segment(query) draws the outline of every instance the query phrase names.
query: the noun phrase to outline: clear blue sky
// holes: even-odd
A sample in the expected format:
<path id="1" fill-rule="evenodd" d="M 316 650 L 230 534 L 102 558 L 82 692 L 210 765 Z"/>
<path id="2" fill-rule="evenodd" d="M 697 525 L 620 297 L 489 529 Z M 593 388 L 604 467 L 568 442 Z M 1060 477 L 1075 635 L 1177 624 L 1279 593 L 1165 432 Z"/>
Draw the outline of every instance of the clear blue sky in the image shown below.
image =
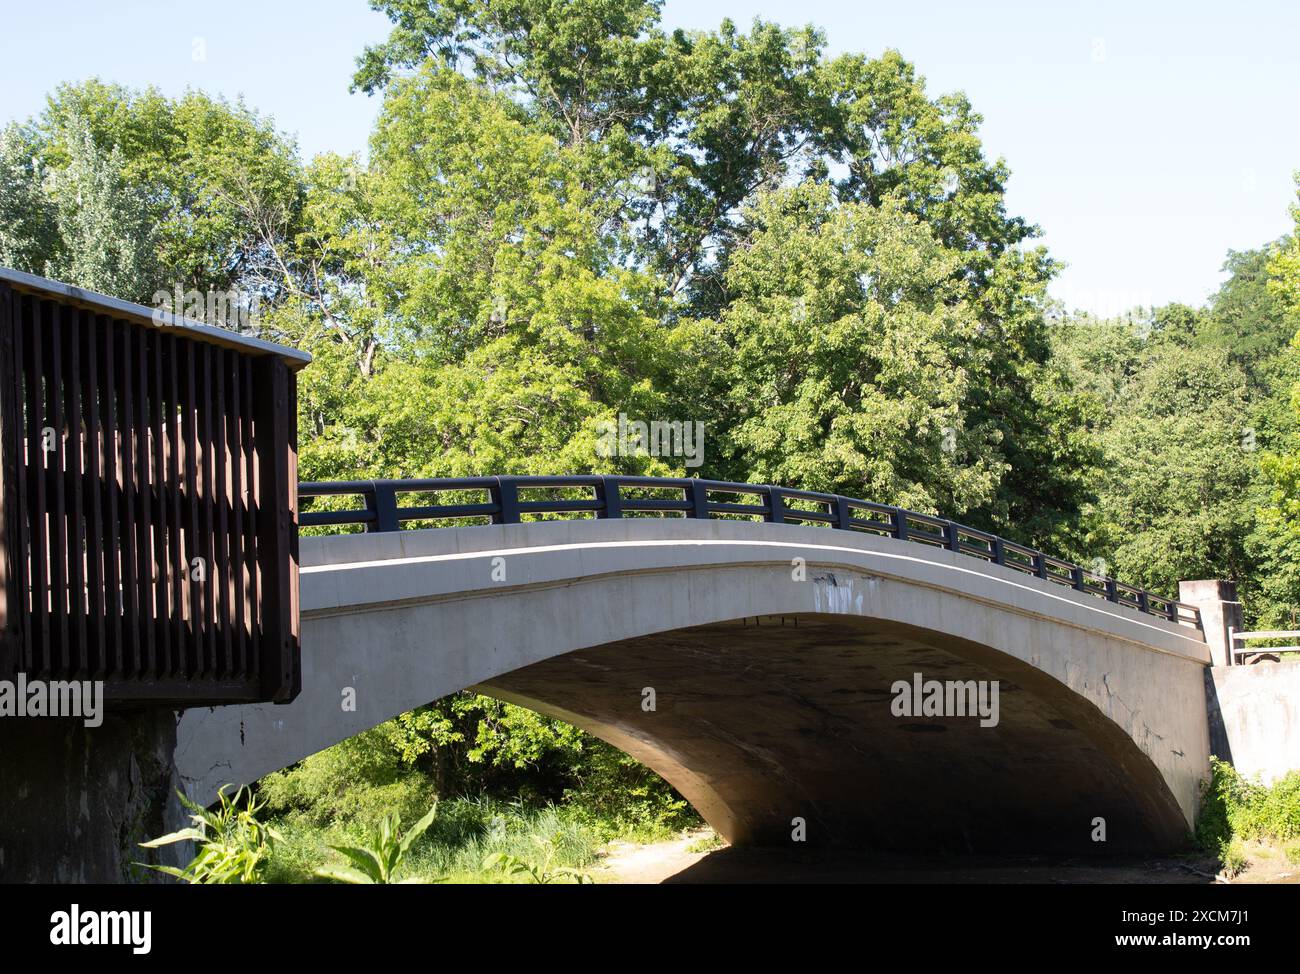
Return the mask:
<path id="1" fill-rule="evenodd" d="M 1290 230 L 1287 207 L 1295 199 L 1291 173 L 1300 167 L 1300 4 L 1292 0 L 1078 2 L 1069 11 L 1046 2 L 935 0 L 925 3 L 830 0 L 666 0 L 667 26 L 713 27 L 725 16 L 746 25 L 755 15 L 788 24 L 810 22 L 826 31 L 832 51 L 898 49 L 918 66 L 932 94 L 963 89 L 986 119 L 982 134 L 988 154 L 1004 156 L 1011 168 L 1009 208 L 1040 225 L 1053 255 L 1069 264 L 1053 290 L 1071 306 L 1109 313 L 1136 303 L 1200 302 L 1217 283 L 1225 251 L 1258 246 Z M 302 152 L 363 150 L 378 102 L 346 91 L 355 54 L 387 33 L 388 22 L 360 0 L 40 0 L 7 8 L 0 43 L 0 120 L 26 117 L 40 110 L 46 93 L 60 82 L 95 76 L 139 87 L 151 83 L 174 95 L 189 86 L 244 99 L 298 138 Z"/>

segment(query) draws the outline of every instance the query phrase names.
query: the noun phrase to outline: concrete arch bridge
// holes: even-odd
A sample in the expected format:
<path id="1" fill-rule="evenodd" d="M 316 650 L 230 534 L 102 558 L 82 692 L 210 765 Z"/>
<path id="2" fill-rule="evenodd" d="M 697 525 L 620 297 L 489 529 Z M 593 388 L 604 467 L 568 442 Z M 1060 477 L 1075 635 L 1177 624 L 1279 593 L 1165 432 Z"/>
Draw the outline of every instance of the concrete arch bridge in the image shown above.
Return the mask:
<path id="1" fill-rule="evenodd" d="M 1197 609 L 1109 580 L 1048 555 L 943 519 L 835 495 L 692 479 L 504 478 L 302 484 L 303 526 L 351 525 L 364 531 L 301 540 L 302 692 L 294 702 L 188 710 L 178 729 L 177 765 L 192 794 L 208 798 L 224 782 L 246 783 L 430 700 L 467 687 L 569 721 L 632 755 L 664 776 L 731 842 L 786 842 L 800 819 L 809 841 L 873 847 L 1081 852 L 1172 849 L 1186 840 L 1209 754 L 1205 671 L 1211 659 Z M 934 708 L 936 686 L 946 693 L 946 707 Z"/>

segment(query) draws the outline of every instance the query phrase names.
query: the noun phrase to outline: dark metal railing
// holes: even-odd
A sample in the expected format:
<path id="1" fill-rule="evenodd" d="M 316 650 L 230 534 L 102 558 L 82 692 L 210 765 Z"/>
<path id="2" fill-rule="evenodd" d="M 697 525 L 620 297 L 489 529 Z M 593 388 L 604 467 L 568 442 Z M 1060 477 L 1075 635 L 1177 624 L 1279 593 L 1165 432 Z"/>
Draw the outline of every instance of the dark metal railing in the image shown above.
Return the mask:
<path id="1" fill-rule="evenodd" d="M 579 475 L 575 476 L 515 476 L 301 483 L 299 489 L 301 527 L 360 525 L 367 531 L 397 531 L 405 521 L 461 521 L 474 518 L 511 525 L 530 515 L 585 514 L 599 519 L 678 514 L 687 518 L 744 517 L 779 523 L 804 523 L 875 534 L 963 553 L 1161 618 L 1201 629 L 1199 609 L 1114 580 L 1037 550 L 943 518 L 835 494 L 778 487 L 687 478 Z M 482 499 L 471 502 L 400 505 L 398 496 L 447 493 L 478 493 Z M 313 499 L 348 496 L 363 498 L 364 508 L 347 510 L 310 510 Z M 556 493 L 584 492 L 587 496 L 556 497 Z M 740 502 L 745 496 L 756 498 L 756 503 Z"/>

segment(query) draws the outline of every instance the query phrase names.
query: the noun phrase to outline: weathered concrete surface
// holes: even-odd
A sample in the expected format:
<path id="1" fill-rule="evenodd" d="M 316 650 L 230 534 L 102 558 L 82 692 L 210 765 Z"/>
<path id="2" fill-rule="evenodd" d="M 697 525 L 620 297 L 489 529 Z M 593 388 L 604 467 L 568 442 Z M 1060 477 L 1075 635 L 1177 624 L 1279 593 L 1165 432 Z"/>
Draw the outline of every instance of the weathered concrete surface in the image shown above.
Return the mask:
<path id="1" fill-rule="evenodd" d="M 1250 665 L 1216 666 L 1206 671 L 1206 679 L 1212 754 L 1230 762 L 1247 778 L 1257 777 L 1267 785 L 1292 770 L 1300 770 L 1300 662 L 1263 662 Z"/>
<path id="2" fill-rule="evenodd" d="M 714 828 L 733 842 L 788 843 L 793 818 L 805 819 L 809 844 L 856 845 L 885 850 L 1083 852 L 1129 851 L 1178 845 L 1187 826 L 1154 765 L 1136 754 L 1132 741 L 1093 705 L 1027 662 L 931 631 L 874 620 L 821 616 L 761 618 L 674 631 L 566 654 L 500 677 L 477 689 L 582 726 L 655 768 L 688 796 Z M 999 724 L 989 728 L 968 717 L 900 718 L 891 714 L 891 685 L 918 672 L 937 680 L 998 680 Z M 1106 820 L 1107 843 L 1091 842 L 1093 819 Z M 655 688 L 655 712 L 641 709 L 645 687 Z"/>
<path id="3" fill-rule="evenodd" d="M 802 807 L 824 837 L 877 840 L 918 831 L 973 847 L 1021 831 L 1077 850 L 1094 817 L 1107 817 L 1110 849 L 1177 845 L 1191 822 L 1209 751 L 1202 672 L 1210 656 L 1199 632 L 956 553 L 875 536 L 807 527 L 701 520 L 631 519 L 545 523 L 303 539 L 303 694 L 292 704 L 187 711 L 179 728 L 177 763 L 192 793 L 207 800 L 221 783 L 249 781 L 420 704 L 475 685 L 567 717 L 614 742 L 665 775 L 728 838 L 741 841 L 774 837 Z M 881 690 L 915 672 L 932 677 L 1006 680 L 1006 716 L 998 728 L 892 718 Z M 654 686 L 668 698 L 655 715 L 639 709 L 645 686 Z M 760 634 L 755 617 L 788 619 L 786 636 Z M 795 558 L 805 559 L 805 578 L 791 568 Z M 342 707 L 355 691 L 355 712 Z"/>
<path id="4" fill-rule="evenodd" d="M 1183 581 L 1179 583 L 1179 601 L 1199 608 L 1203 630 L 1214 666 L 1232 666 L 1232 631 L 1240 632 L 1243 628 L 1242 604 L 1237 597 L 1236 583 L 1231 581 L 1210 579 Z"/>
<path id="5" fill-rule="evenodd" d="M 110 883 L 128 881 L 155 881 L 161 874 L 130 865 L 134 861 L 175 863 L 175 849 L 156 853 L 139 848 L 138 843 L 178 829 L 184 814 L 175 793 L 179 784 L 172 761 L 176 738 L 176 715 L 169 711 L 107 714 L 101 727 L 85 728 L 81 719 L 8 718 L 0 723 L 0 882 Z"/>

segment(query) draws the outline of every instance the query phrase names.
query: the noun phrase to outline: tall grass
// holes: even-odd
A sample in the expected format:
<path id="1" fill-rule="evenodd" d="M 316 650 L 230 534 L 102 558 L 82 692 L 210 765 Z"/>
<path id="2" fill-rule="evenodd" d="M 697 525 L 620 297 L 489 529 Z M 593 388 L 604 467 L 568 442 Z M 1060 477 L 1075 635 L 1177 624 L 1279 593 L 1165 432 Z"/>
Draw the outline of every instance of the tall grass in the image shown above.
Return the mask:
<path id="1" fill-rule="evenodd" d="M 490 856 L 497 852 L 517 858 L 548 872 L 563 868 L 585 870 L 595 865 L 603 840 L 599 832 L 568 810 L 552 806 L 539 808 L 487 799 L 461 798 L 441 801 L 434 822 L 412 848 L 397 877 L 418 876 L 438 877 L 450 882 L 473 883 L 526 882 L 529 877 L 513 877 L 484 865 Z M 291 815 L 272 821 L 284 839 L 274 847 L 266 875 L 269 882 L 317 882 L 313 874 L 318 867 L 344 862 L 329 846 L 351 844 L 364 834 L 366 825 L 358 818 L 320 828 L 303 815 Z"/>

